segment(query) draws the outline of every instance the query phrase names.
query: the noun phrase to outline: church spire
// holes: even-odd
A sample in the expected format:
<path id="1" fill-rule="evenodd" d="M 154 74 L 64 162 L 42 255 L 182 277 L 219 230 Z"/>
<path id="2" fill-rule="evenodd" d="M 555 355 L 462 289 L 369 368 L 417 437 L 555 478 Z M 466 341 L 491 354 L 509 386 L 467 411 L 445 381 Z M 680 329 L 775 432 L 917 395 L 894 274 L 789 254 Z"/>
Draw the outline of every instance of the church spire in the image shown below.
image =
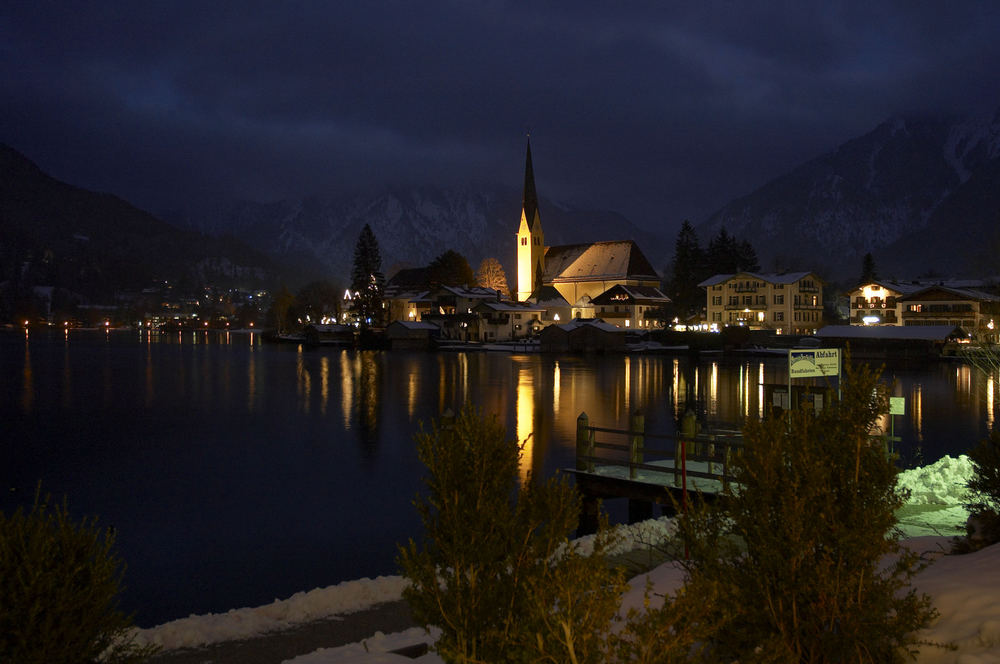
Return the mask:
<path id="1" fill-rule="evenodd" d="M 523 195 L 521 219 L 517 236 L 517 301 L 527 300 L 537 288 L 543 285 L 542 281 L 544 273 L 544 236 L 538 209 L 538 202 L 534 178 L 529 137 L 527 144 L 524 191 Z"/>
<path id="2" fill-rule="evenodd" d="M 527 144 L 525 174 L 525 178 L 522 205 L 523 213 L 528 222 L 529 228 L 533 228 L 535 221 L 538 217 L 538 202 L 534 179 L 529 134 Z"/>

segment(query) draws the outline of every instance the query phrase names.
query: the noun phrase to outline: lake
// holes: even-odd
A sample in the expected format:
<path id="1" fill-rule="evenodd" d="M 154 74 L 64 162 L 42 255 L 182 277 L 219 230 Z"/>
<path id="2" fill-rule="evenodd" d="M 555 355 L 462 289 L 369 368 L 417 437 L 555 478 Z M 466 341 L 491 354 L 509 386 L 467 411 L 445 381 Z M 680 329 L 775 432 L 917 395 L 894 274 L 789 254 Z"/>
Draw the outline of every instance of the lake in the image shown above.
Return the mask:
<path id="1" fill-rule="evenodd" d="M 186 615 L 266 603 L 299 591 L 360 577 L 395 573 L 396 544 L 421 533 L 412 501 L 423 485 L 413 434 L 446 409 L 471 403 L 498 417 L 511 435 L 526 441 L 521 472 L 547 475 L 574 464 L 576 418 L 585 411 L 595 426 L 626 427 L 630 412 L 643 411 L 648 432 L 671 433 L 690 400 L 708 423 L 735 425 L 764 411 L 764 384 L 786 384 L 788 362 L 781 357 L 732 359 L 662 355 L 563 356 L 472 352 L 379 352 L 262 344 L 260 334 L 192 332 L 159 335 L 121 331 L 32 332 L 0 332 L 0 509 L 31 503 L 37 482 L 57 500 L 65 496 L 74 515 L 96 515 L 117 533 L 118 552 L 127 564 L 123 604 L 143 627 Z M 895 394 L 906 398 L 906 414 L 892 418 L 904 466 L 962 453 L 990 431 L 997 408 L 996 381 L 959 362 L 936 362 L 917 369 L 890 369 Z M 611 504 L 613 516 L 625 510 Z"/>

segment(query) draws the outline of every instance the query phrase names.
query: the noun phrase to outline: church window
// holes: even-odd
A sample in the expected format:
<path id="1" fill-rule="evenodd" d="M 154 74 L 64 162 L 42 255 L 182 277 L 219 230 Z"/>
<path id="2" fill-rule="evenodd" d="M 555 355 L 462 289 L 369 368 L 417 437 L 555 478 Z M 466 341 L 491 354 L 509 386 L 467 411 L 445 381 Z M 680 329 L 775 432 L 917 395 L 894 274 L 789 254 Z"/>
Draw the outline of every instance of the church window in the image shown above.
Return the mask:
<path id="1" fill-rule="evenodd" d="M 523 246 L 527 246 L 527 239 L 528 238 L 524 237 L 522 238 L 521 239 L 521 245 Z"/>

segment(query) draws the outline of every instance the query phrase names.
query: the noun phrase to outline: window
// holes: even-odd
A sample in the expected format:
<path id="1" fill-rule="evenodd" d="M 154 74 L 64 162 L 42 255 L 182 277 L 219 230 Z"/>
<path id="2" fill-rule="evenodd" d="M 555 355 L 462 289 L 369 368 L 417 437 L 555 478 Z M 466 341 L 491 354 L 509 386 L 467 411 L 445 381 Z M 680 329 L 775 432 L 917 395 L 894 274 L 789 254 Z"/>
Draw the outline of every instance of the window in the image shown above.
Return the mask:
<path id="1" fill-rule="evenodd" d="M 720 312 L 713 312 L 712 315 L 712 320 L 716 322 L 721 322 L 722 318 L 722 313 Z"/>
<path id="2" fill-rule="evenodd" d="M 734 295 L 730 295 L 728 301 L 729 305 L 738 305 L 739 303 L 739 297 Z"/>
<path id="3" fill-rule="evenodd" d="M 765 305 L 766 307 L 766 296 L 764 295 L 758 295 L 760 296 L 756 296 L 756 304 L 759 305 Z"/>
<path id="4" fill-rule="evenodd" d="M 784 303 L 784 298 L 783 294 L 775 294 L 773 297 L 773 303 L 776 305 L 783 305 Z"/>
<path id="5" fill-rule="evenodd" d="M 801 297 L 800 295 L 796 294 L 795 294 L 793 298 L 793 305 L 795 306 L 799 306 L 802 304 Z"/>
<path id="6" fill-rule="evenodd" d="M 722 303 L 722 296 L 712 296 L 712 305 L 721 305 Z"/>
<path id="7" fill-rule="evenodd" d="M 521 245 L 523 246 L 527 246 L 528 242 L 527 243 L 528 238 L 526 237 L 522 237 L 521 240 Z"/>
<path id="8" fill-rule="evenodd" d="M 774 312 L 773 316 L 773 320 L 777 322 L 779 321 L 783 321 L 784 319 L 784 312 Z"/>
<path id="9" fill-rule="evenodd" d="M 743 304 L 746 305 L 750 305 L 752 304 L 753 296 L 743 296 Z"/>

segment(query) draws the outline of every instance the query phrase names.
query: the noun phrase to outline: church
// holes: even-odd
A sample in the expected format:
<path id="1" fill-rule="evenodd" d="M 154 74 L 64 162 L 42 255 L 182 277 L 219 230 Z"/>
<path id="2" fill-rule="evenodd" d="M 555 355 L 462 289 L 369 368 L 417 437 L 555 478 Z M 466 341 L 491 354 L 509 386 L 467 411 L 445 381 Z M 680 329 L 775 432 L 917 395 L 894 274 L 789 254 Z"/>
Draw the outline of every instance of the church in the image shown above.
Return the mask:
<path id="1" fill-rule="evenodd" d="M 545 306 L 551 320 L 560 321 L 559 311 L 572 318 L 600 318 L 619 327 L 632 328 L 650 328 L 657 323 L 645 317 L 647 312 L 671 301 L 659 289 L 659 275 L 634 241 L 611 241 L 546 247 L 538 206 L 529 139 L 527 150 L 521 219 L 517 235 L 517 300 Z"/>

